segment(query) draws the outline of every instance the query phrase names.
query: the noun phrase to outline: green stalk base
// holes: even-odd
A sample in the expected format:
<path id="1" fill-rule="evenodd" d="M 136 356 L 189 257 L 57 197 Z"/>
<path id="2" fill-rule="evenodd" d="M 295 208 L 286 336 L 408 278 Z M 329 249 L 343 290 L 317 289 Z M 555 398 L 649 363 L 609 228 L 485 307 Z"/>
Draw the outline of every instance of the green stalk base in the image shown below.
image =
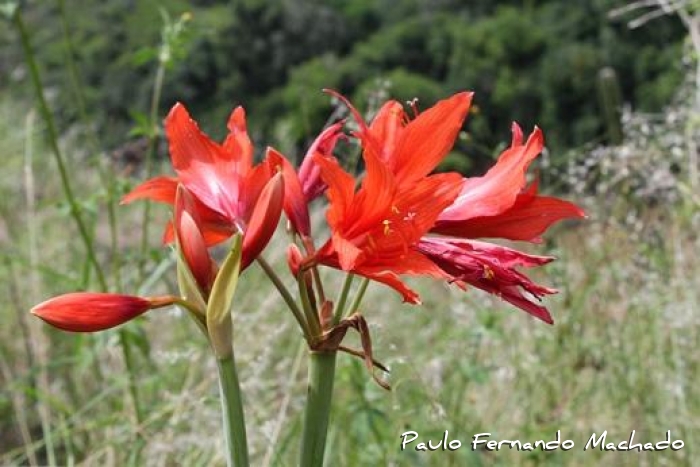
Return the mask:
<path id="1" fill-rule="evenodd" d="M 299 466 L 308 467 L 323 467 L 323 462 L 330 415 L 336 363 L 337 352 L 312 352 L 309 355 L 307 404 L 305 410 L 303 434 Z"/>
<path id="2" fill-rule="evenodd" d="M 222 408 L 223 425 L 226 445 L 226 458 L 228 467 L 249 467 L 247 439 L 241 393 L 236 369 L 234 355 L 224 359 L 217 359 L 220 393 Z"/>

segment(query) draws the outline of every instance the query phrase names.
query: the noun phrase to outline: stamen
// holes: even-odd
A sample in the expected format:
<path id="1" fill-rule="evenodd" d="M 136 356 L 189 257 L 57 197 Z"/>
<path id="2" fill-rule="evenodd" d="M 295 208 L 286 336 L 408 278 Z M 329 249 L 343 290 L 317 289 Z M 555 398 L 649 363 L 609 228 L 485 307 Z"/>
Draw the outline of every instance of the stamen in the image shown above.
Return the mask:
<path id="1" fill-rule="evenodd" d="M 482 278 L 488 280 L 493 280 L 495 276 L 495 274 L 491 268 L 487 265 L 484 265 L 483 268 Z"/>
<path id="2" fill-rule="evenodd" d="M 391 231 L 390 227 L 391 221 L 387 219 L 386 219 L 382 221 L 382 223 L 384 226 L 384 234 L 385 236 L 389 235 Z"/>
<path id="3" fill-rule="evenodd" d="M 418 99 L 417 97 L 412 99 L 412 100 L 407 102 L 408 104 L 411 108 L 414 114 L 414 118 L 418 117 L 419 113 L 420 113 L 418 107 Z"/>

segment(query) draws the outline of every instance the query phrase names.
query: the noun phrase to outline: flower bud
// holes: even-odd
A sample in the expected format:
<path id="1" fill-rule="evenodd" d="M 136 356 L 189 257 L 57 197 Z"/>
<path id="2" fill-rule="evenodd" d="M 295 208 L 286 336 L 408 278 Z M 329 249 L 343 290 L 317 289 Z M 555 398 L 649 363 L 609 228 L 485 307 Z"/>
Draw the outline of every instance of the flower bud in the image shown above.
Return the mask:
<path id="1" fill-rule="evenodd" d="M 55 327 L 66 331 L 77 332 L 95 332 L 111 328 L 124 323 L 142 314 L 151 309 L 172 305 L 177 300 L 173 297 L 162 297 L 146 298 L 110 293 L 75 292 L 62 295 L 48 300 L 34 307 L 30 312 Z"/>
<path id="2" fill-rule="evenodd" d="M 287 260 L 289 268 L 295 278 L 298 276 L 299 271 L 303 258 L 303 256 L 296 244 L 290 244 L 287 249 Z"/>

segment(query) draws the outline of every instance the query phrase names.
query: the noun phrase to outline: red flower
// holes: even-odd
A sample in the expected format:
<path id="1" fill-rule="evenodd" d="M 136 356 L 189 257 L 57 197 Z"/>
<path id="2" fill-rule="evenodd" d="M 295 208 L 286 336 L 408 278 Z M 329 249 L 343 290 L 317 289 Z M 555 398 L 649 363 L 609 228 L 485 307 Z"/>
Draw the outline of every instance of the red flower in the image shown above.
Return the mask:
<path id="1" fill-rule="evenodd" d="M 522 132 L 518 124 L 513 124 L 513 138 L 511 147 L 502 153 L 497 162 L 484 176 L 465 179 L 459 195 L 453 204 L 441 213 L 431 232 L 465 238 L 494 237 L 527 241 L 540 241 L 539 236 L 554 223 L 565 218 L 585 217 L 583 211 L 572 203 L 552 197 L 538 196 L 536 181 L 525 190 L 527 168 L 543 149 L 543 133 L 536 127 L 524 145 Z M 462 240 L 455 238 L 433 239 L 425 238 L 419 249 L 428 255 L 458 282 L 466 282 L 496 295 L 548 323 L 554 322 L 546 308 L 533 302 L 522 291 L 539 300 L 543 296 L 557 291 L 534 284 L 525 276 L 514 269 L 519 266 L 530 267 L 548 263 L 552 258 L 531 256 L 486 243 Z"/>
<path id="2" fill-rule="evenodd" d="M 63 295 L 50 299 L 34 307 L 31 312 L 48 323 L 60 329 L 75 332 L 93 332 L 108 329 L 130 320 L 142 314 L 151 309 L 167 306 L 173 304 L 175 299 L 171 297 L 144 298 L 110 293 L 100 293 L 78 292 Z"/>
<path id="3" fill-rule="evenodd" d="M 341 168 L 334 158 L 318 154 L 314 156 L 321 178 L 328 186 L 327 195 L 330 202 L 327 218 L 333 236 L 315 255 L 316 261 L 385 283 L 400 292 L 406 302 L 419 303 L 418 296 L 401 282 L 398 275 L 426 275 L 443 278 L 448 277 L 436 264 L 416 249 L 418 242 L 432 227 L 441 211 L 453 202 L 461 185 L 461 177 L 457 174 L 442 174 L 427 176 L 447 153 L 466 113 L 472 94 L 462 93 L 439 103 L 403 127 L 392 130 L 389 145 L 389 132 L 384 131 L 385 125 L 366 126 L 349 103 L 361 127 L 357 135 L 362 142 L 366 173 L 359 190 L 355 190 L 356 180 Z M 386 105 L 383 109 L 390 119 L 393 115 Z"/>
<path id="4" fill-rule="evenodd" d="M 537 195 L 537 183 L 526 189 L 526 172 L 530 164 L 541 152 L 544 143 L 541 131 L 537 127 L 524 145 L 521 129 L 514 123 L 512 146 L 502 154 L 494 167 L 484 177 L 460 178 L 460 194 L 433 219 L 434 224 L 426 229 L 430 232 L 465 238 L 490 237 L 534 241 L 551 225 L 561 219 L 585 216 L 578 207 L 564 200 Z M 369 161 L 379 160 L 392 184 L 385 183 L 387 192 L 405 193 L 424 185 L 426 178 L 452 147 L 469 109 L 472 93 L 459 93 L 419 114 L 414 106 L 415 117 L 411 120 L 397 101 L 388 101 L 380 110 L 370 125 L 365 124 L 358 112 L 341 96 L 333 93 L 348 105 L 360 128 L 356 134 L 361 143 L 369 177 L 371 167 Z M 497 295 L 548 323 L 553 322 L 546 308 L 532 301 L 528 295 L 537 299 L 556 291 L 535 284 L 514 268 L 538 266 L 549 262 L 551 258 L 532 256 L 499 246 L 456 238 L 424 237 L 401 243 L 414 257 L 429 258 L 442 274 L 463 287 L 465 282 Z M 339 228 L 337 218 L 363 225 L 361 216 L 350 217 L 347 212 L 362 212 L 370 208 L 358 208 L 358 202 L 351 198 L 351 183 L 343 180 L 349 176 L 333 172 L 333 164 L 327 159 L 324 179 L 331 187 L 328 193 L 331 203 L 328 218 L 333 234 L 332 248 L 327 245 L 324 250 L 334 252 L 342 269 L 351 270 L 349 262 L 343 263 L 343 258 L 361 257 L 356 240 L 344 244 L 340 241 L 349 235 Z M 404 268 L 385 262 L 381 273 L 391 277 L 406 273 Z M 423 263 L 421 271 L 440 276 Z M 377 191 L 371 197 L 381 199 L 382 194 Z M 352 231 L 353 227 L 344 226 L 345 231 Z M 385 251 L 391 251 L 390 245 L 384 245 Z M 430 193 L 424 193 L 425 198 L 430 198 Z M 341 240 L 335 239 L 341 231 Z M 405 298 L 412 301 L 402 289 Z"/>
<path id="5" fill-rule="evenodd" d="M 438 174 L 415 181 L 411 187 L 401 188 L 389 170 L 370 153 L 365 151 L 366 175 L 359 190 L 355 192 L 356 180 L 341 168 L 335 160 L 322 156 L 315 158 L 321 169 L 321 176 L 328 185 L 327 195 L 330 202 L 327 218 L 333 236 L 317 253 L 315 258 L 320 263 L 352 272 L 389 285 L 401 293 L 406 301 L 419 304 L 418 296 L 398 279 L 398 275 L 428 275 L 436 277 L 446 277 L 439 268 L 415 248 L 419 240 L 431 228 L 440 212 L 453 201 L 459 190 L 459 174 Z"/>
<path id="6" fill-rule="evenodd" d="M 464 289 L 464 283 L 468 283 L 476 287 L 496 295 L 549 324 L 553 323 L 551 316 L 546 308 L 531 300 L 529 296 L 539 300 L 545 295 L 556 293 L 556 290 L 535 284 L 526 276 L 515 269 L 517 267 L 531 267 L 544 265 L 555 258 L 530 255 L 505 247 L 477 241 L 437 237 L 423 237 L 417 249 L 429 257 L 459 285 Z"/>
<path id="7" fill-rule="evenodd" d="M 279 218 L 283 197 L 269 196 L 261 203 L 263 193 L 277 193 L 284 188 L 282 177 L 274 177 L 278 167 L 267 160 L 253 167 L 253 147 L 247 133 L 244 109 L 238 106 L 232 113 L 228 122 L 229 134 L 221 145 L 213 141 L 199 129 L 182 104 L 176 104 L 165 119 L 165 131 L 169 144 L 171 159 L 177 177 L 157 177 L 147 181 L 125 196 L 121 202 L 126 203 L 139 199 L 148 199 L 174 205 L 178 183 L 182 184 L 192 196 L 192 205 L 198 216 L 199 228 L 206 245 L 210 246 L 228 239 L 236 231 L 244 232 L 244 257 L 253 259 L 262 250 L 272 234 Z M 264 222 L 256 222 L 257 227 L 265 227 L 265 231 L 253 231 L 250 226 L 253 218 L 260 218 L 265 212 L 271 218 Z M 174 240 L 172 226 L 170 223 L 163 238 L 166 243 Z M 254 239 L 245 240 L 251 235 Z"/>

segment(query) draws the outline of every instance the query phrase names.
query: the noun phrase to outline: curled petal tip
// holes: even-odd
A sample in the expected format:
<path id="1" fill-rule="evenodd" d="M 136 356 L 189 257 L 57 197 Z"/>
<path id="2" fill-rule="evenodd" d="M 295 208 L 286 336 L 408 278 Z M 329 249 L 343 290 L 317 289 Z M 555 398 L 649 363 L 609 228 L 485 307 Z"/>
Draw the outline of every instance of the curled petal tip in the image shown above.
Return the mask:
<path id="1" fill-rule="evenodd" d="M 232 112 L 229 118 L 227 126 L 230 131 L 239 130 L 246 131 L 246 113 L 244 107 L 238 105 Z"/>
<path id="2" fill-rule="evenodd" d="M 544 144 L 544 136 L 542 130 L 535 124 L 533 131 L 528 138 L 527 144 L 535 144 L 541 148 Z"/>
<path id="3" fill-rule="evenodd" d="M 511 147 L 521 146 L 523 141 L 523 132 L 521 126 L 516 122 L 512 122 L 511 126 L 512 136 L 512 140 Z"/>
<path id="4" fill-rule="evenodd" d="M 472 91 L 464 91 L 459 93 L 455 96 L 457 96 L 466 101 L 470 103 L 473 99 L 475 93 Z"/>
<path id="5" fill-rule="evenodd" d="M 165 119 L 166 122 L 169 121 L 183 113 L 189 118 L 189 113 L 183 103 L 177 101 L 170 110 L 167 115 Z"/>

